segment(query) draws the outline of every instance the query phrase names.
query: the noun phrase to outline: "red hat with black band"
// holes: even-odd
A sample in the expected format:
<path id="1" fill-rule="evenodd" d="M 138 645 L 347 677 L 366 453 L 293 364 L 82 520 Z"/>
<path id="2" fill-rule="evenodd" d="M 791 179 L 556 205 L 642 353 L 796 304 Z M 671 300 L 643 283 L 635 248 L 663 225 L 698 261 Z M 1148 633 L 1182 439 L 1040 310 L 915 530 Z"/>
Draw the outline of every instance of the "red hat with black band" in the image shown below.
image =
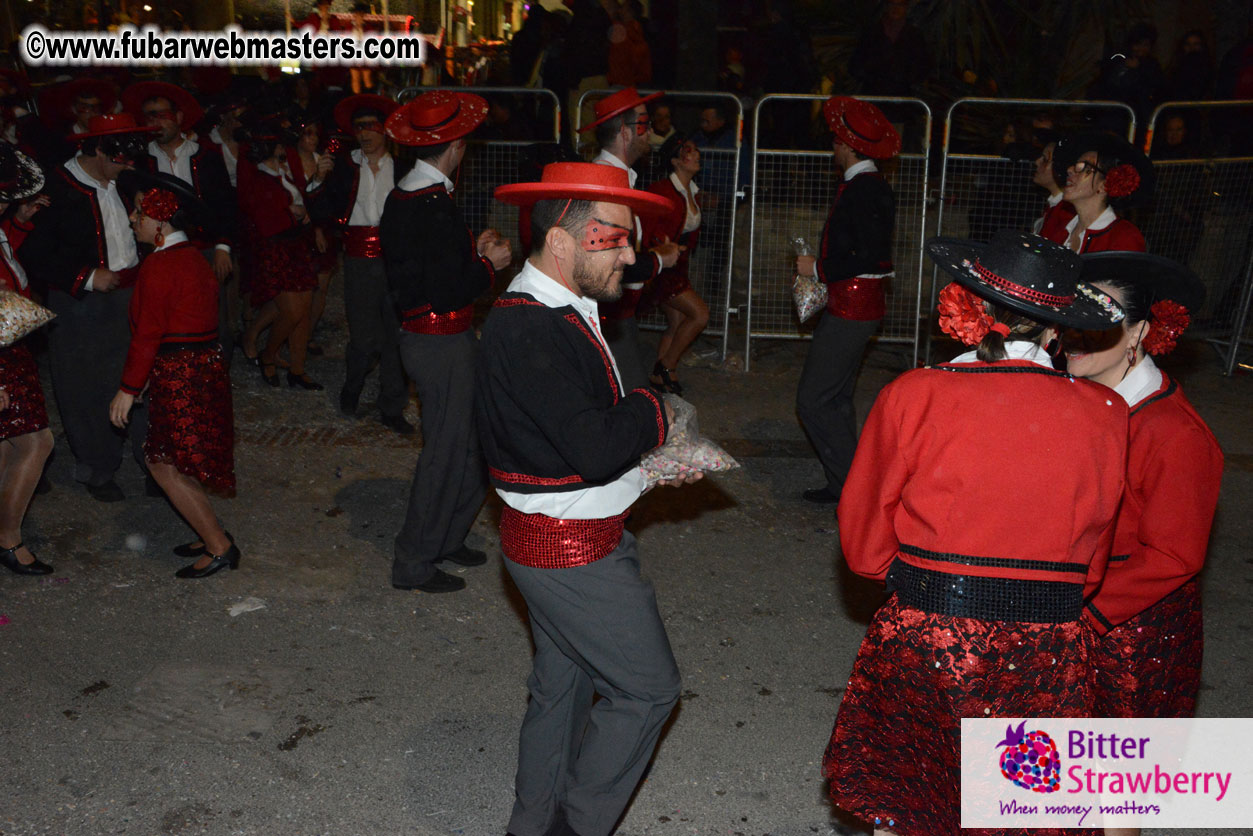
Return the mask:
<path id="1" fill-rule="evenodd" d="M 625 87 L 597 101 L 594 107 L 595 119 L 587 125 L 580 128 L 578 132 L 583 133 L 589 131 L 615 117 L 640 105 L 658 98 L 664 95 L 664 91 L 656 91 L 645 96 L 641 95 L 634 87 Z"/>
<path id="2" fill-rule="evenodd" d="M 106 80 L 93 77 L 79 77 L 44 89 L 38 94 L 37 101 L 41 120 L 50 127 L 58 127 L 64 118 L 68 118 L 68 112 L 75 99 L 82 97 L 94 97 L 100 99 L 101 113 L 106 114 L 112 111 L 117 102 L 117 96 L 114 85 Z"/>
<path id="3" fill-rule="evenodd" d="M 851 148 L 860 155 L 873 159 L 887 159 L 897 155 L 901 148 L 901 138 L 883 113 L 876 105 L 853 97 L 836 96 L 827 100 L 823 106 L 823 113 L 828 125 L 839 141 Z"/>
<path id="4" fill-rule="evenodd" d="M 602 202 L 624 205 L 643 216 L 660 216 L 672 211 L 673 205 L 668 198 L 646 191 L 631 188 L 626 171 L 615 166 L 590 163 L 573 162 L 569 163 L 553 163 L 544 167 L 541 181 L 503 185 L 496 188 L 495 198 L 505 203 L 526 206 L 545 200 L 578 200 Z"/>
<path id="5" fill-rule="evenodd" d="M 484 120 L 488 109 L 487 101 L 474 94 L 440 90 L 422 94 L 391 113 L 386 122 L 386 134 L 398 143 L 407 146 L 430 146 L 450 142 L 468 135 Z"/>
<path id="6" fill-rule="evenodd" d="M 143 105 L 147 100 L 157 97 L 164 98 L 170 102 L 174 110 L 183 113 L 182 127 L 188 131 L 201 120 L 204 114 L 204 108 L 191 93 L 178 85 L 159 81 L 143 81 L 131 85 L 124 90 L 121 97 L 124 109 L 134 115 L 137 120 L 144 120 Z"/>
<path id="7" fill-rule="evenodd" d="M 382 133 L 382 123 L 400 106 L 395 100 L 388 97 L 376 94 L 356 94 L 340 100 L 335 106 L 333 112 L 333 117 L 337 126 L 342 132 L 350 134 L 354 132 L 353 121 L 357 113 L 362 110 L 376 111 L 382 115 L 379 129 Z"/>
<path id="8" fill-rule="evenodd" d="M 88 121 L 88 130 L 83 133 L 72 133 L 66 136 L 68 140 L 74 142 L 80 142 L 90 138 L 129 134 L 141 134 L 154 133 L 158 131 L 157 127 L 138 124 L 130 113 L 111 113 L 94 116 Z"/>

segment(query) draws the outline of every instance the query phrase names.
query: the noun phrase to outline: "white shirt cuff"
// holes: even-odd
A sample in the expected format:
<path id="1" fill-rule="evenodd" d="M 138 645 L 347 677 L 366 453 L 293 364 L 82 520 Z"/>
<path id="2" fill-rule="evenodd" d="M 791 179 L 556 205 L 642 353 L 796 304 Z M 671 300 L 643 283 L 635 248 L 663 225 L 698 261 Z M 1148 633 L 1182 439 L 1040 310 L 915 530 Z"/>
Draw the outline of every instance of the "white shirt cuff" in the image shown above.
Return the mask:
<path id="1" fill-rule="evenodd" d="M 220 243 L 215 246 L 215 250 L 226 252 L 227 254 L 231 254 L 231 248 L 229 244 Z"/>
<path id="2" fill-rule="evenodd" d="M 84 290 L 89 291 L 94 291 L 94 277 L 96 273 L 99 268 L 92 271 L 84 285 Z"/>

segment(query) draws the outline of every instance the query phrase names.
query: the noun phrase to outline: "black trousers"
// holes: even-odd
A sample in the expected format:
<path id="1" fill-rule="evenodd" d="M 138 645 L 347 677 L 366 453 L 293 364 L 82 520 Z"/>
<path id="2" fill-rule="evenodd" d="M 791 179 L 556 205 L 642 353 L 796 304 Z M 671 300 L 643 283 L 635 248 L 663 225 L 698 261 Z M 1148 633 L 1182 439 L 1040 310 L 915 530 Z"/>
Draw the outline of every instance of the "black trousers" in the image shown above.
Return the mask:
<path id="1" fill-rule="evenodd" d="M 879 320 L 864 321 L 843 319 L 825 311 L 815 331 L 799 382 L 796 403 L 798 415 L 823 467 L 829 492 L 839 495 L 850 468 L 857 443 L 857 425 L 853 399 L 855 385 L 867 343 L 878 329 Z"/>
<path id="2" fill-rule="evenodd" d="M 648 373 L 643 356 L 644 348 L 640 336 L 637 321 L 634 317 L 624 319 L 607 319 L 602 321 L 603 335 L 616 363 L 624 389 L 627 393 L 638 388 L 648 389 Z"/>
<path id="3" fill-rule="evenodd" d="M 364 387 L 366 378 L 374 366 L 378 364 L 380 389 L 377 404 L 383 417 L 400 416 L 409 400 L 409 392 L 398 348 L 399 324 L 389 293 L 383 259 L 345 256 L 343 260 L 344 300 L 349 339 L 345 354 L 346 362 L 345 390 L 359 394 Z"/>

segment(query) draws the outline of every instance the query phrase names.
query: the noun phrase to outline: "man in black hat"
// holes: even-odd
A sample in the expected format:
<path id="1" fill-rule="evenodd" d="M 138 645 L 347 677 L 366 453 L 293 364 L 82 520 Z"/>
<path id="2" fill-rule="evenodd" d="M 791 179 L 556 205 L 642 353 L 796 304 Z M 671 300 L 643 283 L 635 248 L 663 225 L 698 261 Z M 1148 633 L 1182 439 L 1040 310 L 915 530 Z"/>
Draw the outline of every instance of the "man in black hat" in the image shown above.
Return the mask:
<path id="1" fill-rule="evenodd" d="M 137 125 L 129 114 L 109 114 L 92 118 L 87 133 L 75 134 L 80 152 L 49 175 L 46 190 L 52 203 L 36 217 L 35 226 L 21 248 L 21 259 L 46 295 L 47 305 L 59 317 L 49 332 L 49 355 L 54 394 L 75 462 L 75 477 L 97 501 L 112 502 L 125 498 L 113 477 L 121 462 L 125 436 L 114 431 L 108 419 L 108 407 L 122 372 L 130 339 L 128 306 L 140 256 L 128 218 L 130 197 L 120 193 L 115 178 L 145 156 L 150 129 Z M 138 460 L 146 425 L 146 418 L 139 409 L 126 429 Z"/>

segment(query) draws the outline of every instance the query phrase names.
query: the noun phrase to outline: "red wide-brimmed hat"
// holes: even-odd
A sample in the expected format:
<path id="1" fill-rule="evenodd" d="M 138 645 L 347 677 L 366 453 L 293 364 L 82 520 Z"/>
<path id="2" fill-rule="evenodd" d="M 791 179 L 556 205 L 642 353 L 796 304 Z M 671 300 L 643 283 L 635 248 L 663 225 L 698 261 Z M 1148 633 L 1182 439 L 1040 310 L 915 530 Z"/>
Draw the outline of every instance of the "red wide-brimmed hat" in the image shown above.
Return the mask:
<path id="1" fill-rule="evenodd" d="M 137 120 L 143 121 L 142 105 L 145 101 L 154 97 L 164 97 L 171 102 L 175 110 L 183 113 L 183 128 L 189 130 L 200 121 L 204 114 L 203 107 L 191 93 L 178 85 L 159 81 L 143 81 L 131 85 L 123 91 L 121 98 L 125 110 L 135 116 Z"/>
<path id="2" fill-rule="evenodd" d="M 429 146 L 449 142 L 467 135 L 477 127 L 486 116 L 488 105 L 484 99 L 474 94 L 437 90 L 420 95 L 391 113 L 386 122 L 386 134 L 404 146 Z"/>
<path id="3" fill-rule="evenodd" d="M 900 152 L 901 138 L 880 109 L 871 103 L 847 96 L 834 96 L 824 103 L 823 112 L 828 125 L 839 140 L 863 156 L 875 159 L 885 159 L 895 156 Z"/>
<path id="4" fill-rule="evenodd" d="M 352 121 L 355 113 L 362 108 L 376 110 L 382 113 L 385 121 L 399 106 L 394 99 L 376 94 L 356 94 L 340 100 L 335 106 L 333 112 L 334 121 L 340 130 L 348 134 L 352 133 Z"/>
<path id="5" fill-rule="evenodd" d="M 639 105 L 658 98 L 664 95 L 664 91 L 657 91 L 643 97 L 634 87 L 625 87 L 596 102 L 594 108 L 595 120 L 579 129 L 581 133 L 586 132 L 622 113 Z"/>
<path id="6" fill-rule="evenodd" d="M 603 164 L 574 162 L 570 163 L 552 163 L 544 167 L 541 181 L 502 185 L 495 190 L 495 198 L 506 203 L 527 206 L 543 200 L 569 199 L 606 202 L 627 206 L 640 215 L 659 216 L 672 211 L 672 203 L 668 198 L 646 191 L 631 188 L 627 172 L 615 166 Z"/>
<path id="7" fill-rule="evenodd" d="M 118 100 L 114 85 L 107 80 L 93 77 L 80 77 L 44 89 L 38 96 L 38 107 L 41 120 L 50 127 L 58 127 L 69 117 L 68 110 L 74 99 L 82 95 L 93 95 L 101 99 L 101 113 L 111 112 Z"/>
<path id="8" fill-rule="evenodd" d="M 78 142 L 95 137 L 135 133 L 156 133 L 159 129 L 154 126 L 139 125 L 129 112 L 104 114 L 91 117 L 88 123 L 88 131 L 83 133 L 72 133 L 67 136 L 68 141 Z"/>

